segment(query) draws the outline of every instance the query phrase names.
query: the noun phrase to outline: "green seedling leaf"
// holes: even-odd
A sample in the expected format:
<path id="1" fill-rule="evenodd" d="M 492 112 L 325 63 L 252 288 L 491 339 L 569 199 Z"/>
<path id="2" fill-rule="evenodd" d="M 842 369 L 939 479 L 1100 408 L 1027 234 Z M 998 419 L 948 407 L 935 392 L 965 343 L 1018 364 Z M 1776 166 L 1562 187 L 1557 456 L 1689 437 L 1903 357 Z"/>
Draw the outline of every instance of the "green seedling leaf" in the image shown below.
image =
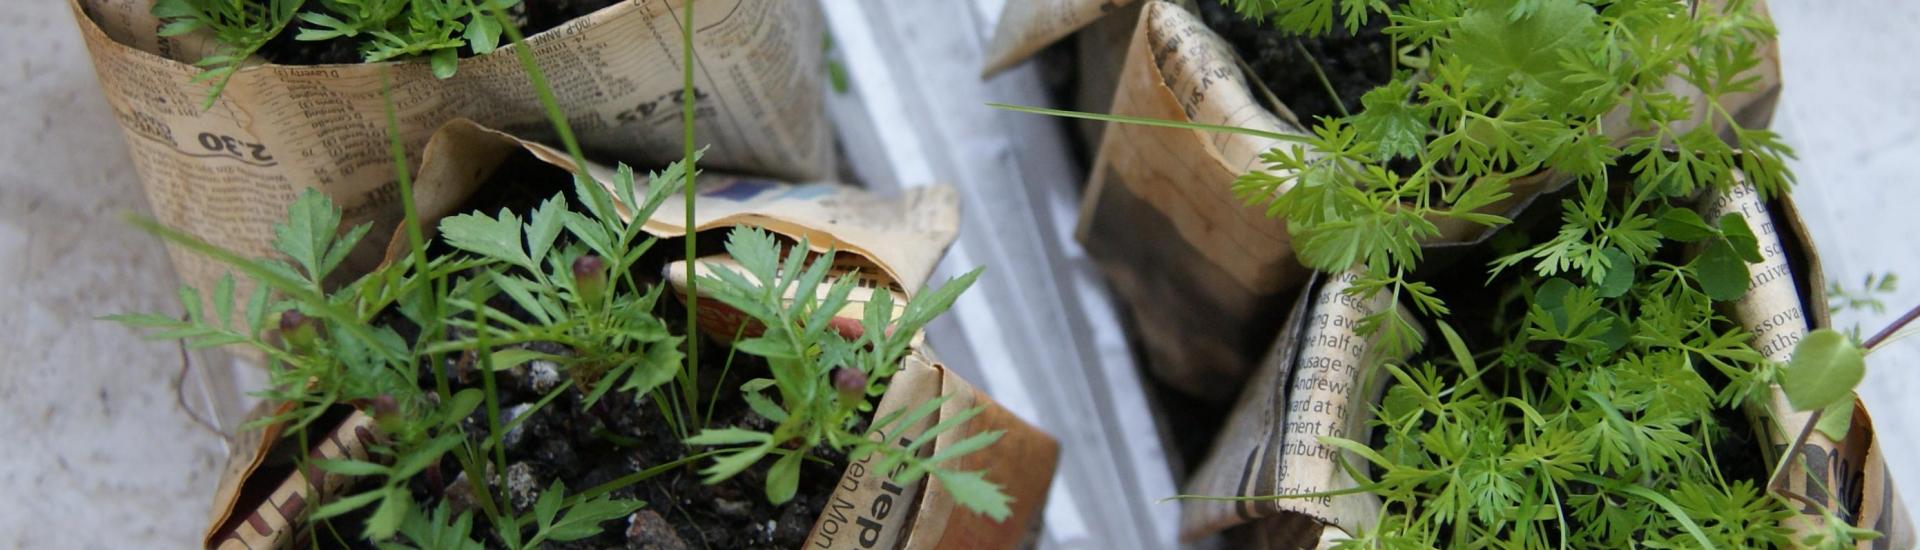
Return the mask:
<path id="1" fill-rule="evenodd" d="M 804 456 L 804 452 L 788 452 L 777 460 L 769 471 L 766 489 L 769 502 L 777 505 L 787 503 L 796 494 L 800 476 L 799 467 Z"/>
<path id="2" fill-rule="evenodd" d="M 692 445 L 731 445 L 753 443 L 762 443 L 770 441 L 771 435 L 766 433 L 734 428 L 723 428 L 721 429 L 706 429 L 699 434 L 687 439 L 686 443 Z"/>
<path id="3" fill-rule="evenodd" d="M 1424 115 L 1407 102 L 1412 90 L 1405 80 L 1396 80 L 1365 93 L 1361 99 L 1365 109 L 1352 117 L 1351 123 L 1359 132 L 1361 139 L 1378 142 L 1378 152 L 1389 156 L 1412 158 L 1420 152 L 1430 128 Z"/>
<path id="4" fill-rule="evenodd" d="M 1750 274 L 1747 266 L 1733 246 L 1723 239 L 1715 239 L 1690 264 L 1698 277 L 1703 292 L 1712 299 L 1718 301 L 1729 301 L 1738 300 L 1746 294 L 1750 283 Z"/>
<path id="5" fill-rule="evenodd" d="M 1635 280 L 1636 268 L 1626 254 L 1614 248 L 1608 248 L 1601 254 L 1606 258 L 1608 265 L 1606 273 L 1599 282 L 1599 296 L 1605 298 L 1617 298 L 1625 295 L 1632 286 Z"/>
<path id="6" fill-rule="evenodd" d="M 1845 335 L 1831 329 L 1823 328 L 1811 332 L 1799 342 L 1788 364 L 1781 374 L 1780 385 L 1792 406 L 1800 412 L 1826 408 L 1845 400 L 1851 400 L 1853 391 L 1865 375 L 1864 353 Z"/>
<path id="7" fill-rule="evenodd" d="M 365 527 L 365 537 L 374 540 L 383 540 L 391 538 L 397 533 L 409 510 L 413 508 L 410 492 L 402 486 L 385 490 L 385 494 L 376 510 L 367 520 Z"/>
<path id="8" fill-rule="evenodd" d="M 1763 260 L 1758 245 L 1758 240 L 1742 213 L 1734 212 L 1722 216 L 1719 221 L 1720 231 L 1738 254 L 1740 258 L 1749 263 L 1758 263 Z"/>
<path id="9" fill-rule="evenodd" d="M 559 356 L 524 348 L 512 348 L 496 350 L 491 353 L 491 368 L 496 371 L 508 370 L 526 363 L 539 360 L 557 361 L 565 358 Z"/>
<path id="10" fill-rule="evenodd" d="M 364 476 L 381 475 L 390 472 L 389 466 L 364 461 L 340 459 L 317 459 L 312 461 L 314 465 L 327 472 L 349 476 Z"/>
<path id="11" fill-rule="evenodd" d="M 969 509 L 983 514 L 997 521 L 1004 521 L 1011 513 L 1010 505 L 1012 498 L 1004 493 L 1002 486 L 987 479 L 984 471 L 970 471 L 960 472 L 940 470 L 933 470 L 934 476 L 952 496 L 956 502 Z"/>
<path id="12" fill-rule="evenodd" d="M 1685 242 L 1694 242 L 1720 235 L 1719 231 L 1708 225 L 1695 211 L 1685 208 L 1670 208 L 1656 221 L 1656 228 L 1664 236 L 1669 239 Z"/>
<path id="13" fill-rule="evenodd" d="M 456 72 L 458 64 L 458 49 L 447 48 L 435 51 L 430 59 L 431 71 L 437 78 L 444 79 L 452 77 Z"/>
<path id="14" fill-rule="evenodd" d="M 478 388 L 469 388 L 460 391 L 447 401 L 443 422 L 448 425 L 455 425 L 468 416 L 484 401 L 485 393 Z M 498 352 L 493 356 L 498 357 Z"/>
<path id="15" fill-rule="evenodd" d="M 290 206 L 286 223 L 275 225 L 275 248 L 305 269 L 307 278 L 317 281 L 323 278 L 331 266 L 326 265 L 326 259 L 340 222 L 340 211 L 334 208 L 332 201 L 324 194 L 310 187 Z"/>
<path id="16" fill-rule="evenodd" d="M 307 517 L 311 521 L 317 521 L 334 517 L 359 509 L 374 501 L 383 497 L 387 492 L 382 489 L 375 489 L 364 492 L 340 498 L 316 508 L 312 514 Z"/>
<path id="17" fill-rule="evenodd" d="M 565 487 L 561 481 L 555 480 L 553 484 L 539 495 L 534 505 L 533 509 L 537 523 L 542 529 L 549 529 L 554 523 L 562 504 Z"/>
<path id="18" fill-rule="evenodd" d="M 1564 81 L 1572 73 L 1562 66 L 1562 52 L 1575 52 L 1589 50 L 1600 27 L 1593 8 L 1576 0 L 1540 0 L 1535 9 L 1525 17 L 1513 20 L 1501 9 L 1467 9 L 1451 34 L 1451 40 L 1440 49 L 1445 53 L 1458 56 L 1461 62 L 1473 68 L 1468 81 L 1488 85 L 1504 85 L 1514 81 L 1523 96 L 1544 99 L 1561 99 L 1576 95 L 1580 89 Z"/>
<path id="19" fill-rule="evenodd" d="M 1814 428 L 1820 433 L 1835 442 L 1843 441 L 1850 430 L 1853 413 L 1856 402 L 1851 399 L 1843 399 L 1823 409 L 1820 419 Z"/>

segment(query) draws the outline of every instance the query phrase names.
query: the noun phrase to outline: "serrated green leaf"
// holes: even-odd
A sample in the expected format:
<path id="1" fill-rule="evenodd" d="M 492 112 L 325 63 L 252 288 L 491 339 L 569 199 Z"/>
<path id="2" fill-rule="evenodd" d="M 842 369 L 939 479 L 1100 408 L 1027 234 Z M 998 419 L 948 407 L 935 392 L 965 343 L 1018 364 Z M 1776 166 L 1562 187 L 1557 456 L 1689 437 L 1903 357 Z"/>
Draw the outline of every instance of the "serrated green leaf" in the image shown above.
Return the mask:
<path id="1" fill-rule="evenodd" d="M 739 340 L 734 343 L 734 347 L 739 350 L 750 354 L 770 359 L 779 359 L 796 360 L 800 358 L 792 348 L 783 342 L 764 335 L 763 336 Z"/>
<path id="2" fill-rule="evenodd" d="M 444 218 L 440 223 L 439 229 L 444 240 L 456 248 L 490 259 L 501 261 L 532 271 L 538 269 L 522 247 L 521 221 L 511 212 L 503 209 L 497 218 L 475 213 L 462 214 Z"/>
<path id="3" fill-rule="evenodd" d="M 990 430 L 971 435 L 965 438 L 942 447 L 924 462 L 937 466 L 946 461 L 970 454 L 985 448 L 996 442 L 1004 436 L 1006 430 Z M 902 480 L 910 482 L 914 481 L 913 476 Z"/>
<path id="4" fill-rule="evenodd" d="M 1593 8 L 1576 0 L 1541 0 L 1532 12 L 1513 21 L 1504 10 L 1483 8 L 1475 5 L 1466 10 L 1439 49 L 1441 55 L 1457 56 L 1460 62 L 1473 68 L 1469 81 L 1489 86 L 1504 86 L 1510 81 L 1517 82 L 1523 98 L 1566 101 L 1578 96 L 1581 88 L 1567 84 L 1564 79 L 1572 72 L 1561 66 L 1562 52 L 1589 52 L 1600 28 Z"/>
<path id="5" fill-rule="evenodd" d="M 1811 331 L 1798 343 L 1787 365 L 1782 371 L 1779 383 L 1790 404 L 1799 412 L 1825 408 L 1844 400 L 1850 400 L 1854 389 L 1865 376 L 1864 352 L 1844 335 L 1831 329 L 1824 328 Z"/>
<path id="6" fill-rule="evenodd" d="M 335 208 L 330 198 L 316 189 L 307 188 L 289 208 L 286 222 L 275 225 L 275 246 L 278 251 L 292 259 L 306 271 L 306 277 L 314 281 L 320 280 L 326 275 L 325 264 L 326 253 L 336 234 L 340 220 L 340 211 Z"/>
<path id="7" fill-rule="evenodd" d="M 684 366 L 684 354 L 680 349 L 680 338 L 676 337 L 667 341 L 649 345 L 646 354 L 638 364 L 634 366 L 630 375 L 622 386 L 622 390 L 636 394 L 645 394 L 673 380 Z"/>
<path id="8" fill-rule="evenodd" d="M 751 447 L 743 448 L 737 452 L 729 453 L 719 457 L 709 466 L 700 471 L 707 476 L 702 481 L 709 484 L 726 480 L 750 467 L 771 451 L 772 447 L 772 442 L 767 442 Z"/>
<path id="9" fill-rule="evenodd" d="M 547 258 L 552 246 L 563 228 L 566 205 L 564 196 L 557 195 L 543 202 L 529 217 L 526 227 L 526 236 L 528 244 L 529 257 L 534 259 Z"/>
<path id="10" fill-rule="evenodd" d="M 940 470 L 936 470 L 932 473 L 957 503 L 970 510 L 987 516 L 997 521 L 1003 521 L 1011 515 L 1010 505 L 1012 498 L 1004 493 L 1000 485 L 986 479 L 984 471 L 957 472 Z"/>
<path id="11" fill-rule="evenodd" d="M 785 422 L 788 414 L 764 394 L 760 391 L 775 384 L 771 379 L 755 379 L 742 385 L 741 389 L 743 398 L 755 413 L 774 422 Z"/>
<path id="12" fill-rule="evenodd" d="M 533 507 L 534 514 L 539 526 L 544 529 L 553 526 L 563 501 L 564 485 L 561 481 L 556 479 L 552 485 L 546 490 L 541 492 Z"/>
<path id="13" fill-rule="evenodd" d="M 1351 124 L 1358 130 L 1360 139 L 1376 143 L 1376 150 L 1385 156 L 1411 158 L 1417 156 L 1425 144 L 1430 127 L 1424 114 L 1408 103 L 1412 88 L 1403 80 L 1395 80 L 1367 92 L 1360 98 L 1365 109 L 1351 117 Z"/>

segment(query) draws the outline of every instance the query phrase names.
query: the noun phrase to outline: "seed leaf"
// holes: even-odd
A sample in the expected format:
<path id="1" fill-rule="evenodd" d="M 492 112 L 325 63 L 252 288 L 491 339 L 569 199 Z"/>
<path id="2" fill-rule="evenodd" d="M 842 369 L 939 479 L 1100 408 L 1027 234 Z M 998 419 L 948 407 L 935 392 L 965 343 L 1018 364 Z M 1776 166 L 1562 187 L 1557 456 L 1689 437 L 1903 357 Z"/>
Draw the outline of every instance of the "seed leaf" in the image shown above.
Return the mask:
<path id="1" fill-rule="evenodd" d="M 1695 270 L 1704 293 L 1716 301 L 1736 301 L 1745 295 L 1750 283 L 1750 275 L 1746 264 L 1732 246 L 1724 239 L 1714 239 L 1702 253 L 1689 264 Z"/>
<path id="2" fill-rule="evenodd" d="M 1799 342 L 1787 366 L 1782 372 L 1780 384 L 1791 405 L 1799 412 L 1825 408 L 1851 398 L 1852 392 L 1865 375 L 1864 353 L 1846 336 L 1834 330 L 1823 328 L 1811 332 Z"/>
<path id="3" fill-rule="evenodd" d="M 1708 224 L 1697 213 L 1689 208 L 1669 208 L 1657 221 L 1656 228 L 1661 234 L 1669 239 L 1686 242 L 1694 242 L 1716 236 L 1720 233 Z"/>

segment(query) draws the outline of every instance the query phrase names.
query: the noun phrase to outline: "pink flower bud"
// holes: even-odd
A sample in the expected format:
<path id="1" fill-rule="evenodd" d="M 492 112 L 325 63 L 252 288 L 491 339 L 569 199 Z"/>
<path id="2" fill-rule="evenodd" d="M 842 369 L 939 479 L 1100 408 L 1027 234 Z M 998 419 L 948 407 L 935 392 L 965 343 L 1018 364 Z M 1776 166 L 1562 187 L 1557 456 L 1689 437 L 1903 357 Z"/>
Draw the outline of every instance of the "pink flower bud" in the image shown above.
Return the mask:
<path id="1" fill-rule="evenodd" d="M 582 302 L 589 304 L 596 304 L 602 301 L 606 289 L 607 271 L 605 263 L 598 255 L 588 254 L 579 257 L 573 262 L 571 267 L 575 282 L 575 287 Z"/>
<path id="2" fill-rule="evenodd" d="M 279 331 L 282 339 L 292 351 L 307 352 L 313 350 L 318 336 L 317 322 L 297 310 L 289 310 L 281 314 L 279 321 Z"/>
<path id="3" fill-rule="evenodd" d="M 830 373 L 831 381 L 843 405 L 851 405 L 859 402 L 863 398 L 867 388 L 868 378 L 865 373 L 855 368 L 840 367 L 833 369 Z"/>

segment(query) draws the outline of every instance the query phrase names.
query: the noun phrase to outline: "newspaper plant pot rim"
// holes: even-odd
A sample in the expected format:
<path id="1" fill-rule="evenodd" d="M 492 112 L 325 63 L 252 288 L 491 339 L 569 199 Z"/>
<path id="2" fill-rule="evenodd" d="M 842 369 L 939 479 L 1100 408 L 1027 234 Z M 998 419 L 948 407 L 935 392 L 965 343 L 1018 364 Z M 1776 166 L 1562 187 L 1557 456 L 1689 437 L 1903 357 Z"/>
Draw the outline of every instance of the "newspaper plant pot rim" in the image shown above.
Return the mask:
<path id="1" fill-rule="evenodd" d="M 997 445 L 953 460 L 969 462 L 968 468 L 988 468 L 989 478 L 1010 486 L 1006 488 L 1014 497 L 1013 513 L 1004 523 L 958 507 L 929 474 L 912 483 L 897 487 L 871 476 L 877 452 L 859 461 L 842 459 L 841 474 L 807 537 L 806 547 L 854 549 L 869 528 L 881 541 L 893 541 L 892 548 L 919 550 L 954 547 L 1011 547 L 1035 533 L 1041 526 L 1039 511 L 1044 507 L 1059 458 L 1058 440 L 1015 416 L 919 348 L 912 355 L 924 360 L 908 359 L 887 390 L 887 397 L 931 390 L 937 395 L 950 396 L 949 403 L 987 407 L 976 419 L 991 418 L 1007 433 Z M 225 547 L 236 543 L 248 549 L 258 542 L 283 543 L 295 541 L 300 534 L 287 531 L 306 529 L 296 514 L 340 497 L 353 480 L 322 472 L 320 482 L 323 487 L 320 498 L 307 500 L 313 489 L 296 470 L 281 480 L 258 477 L 256 468 L 238 474 L 240 490 L 227 502 L 218 501 L 204 538 L 206 548 Z M 365 459 L 365 448 L 343 449 L 340 455 L 321 455 L 324 446 L 342 442 L 341 434 L 364 445 L 382 438 L 363 411 L 355 410 L 321 433 L 326 434 L 309 452 L 316 457 L 338 458 L 352 456 Z M 965 435 L 959 429 L 946 431 L 921 452 L 929 456 Z M 922 422 L 920 430 L 950 413 L 945 406 Z M 255 468 L 274 445 L 263 445 L 252 455 Z M 905 504 L 881 505 L 876 500 L 898 497 L 905 491 Z M 278 439 L 283 423 L 260 428 Z M 297 497 L 274 501 L 290 487 L 299 492 Z M 986 458 L 999 448 L 1018 456 Z M 281 408 L 262 403 L 261 412 Z M 243 530 L 250 527 L 256 532 L 251 540 Z M 1022 458 L 1019 464 L 1004 462 L 1005 458 Z M 906 510 L 889 519 L 888 510 Z"/>
<path id="2" fill-rule="evenodd" d="M 372 62 L 300 64 L 283 64 L 264 61 L 243 63 L 233 74 L 282 70 L 309 70 L 320 71 L 367 67 L 377 68 L 414 67 L 427 68 L 427 59 L 406 58 Z M 83 32 L 99 34 L 105 38 L 105 42 L 134 53 L 139 56 L 194 70 L 203 70 L 193 63 L 153 52 L 125 42 L 105 31 L 84 3 L 88 0 L 66 0 L 72 8 Z M 609 4 L 586 14 L 571 18 L 541 32 L 525 36 L 524 41 L 528 46 L 537 47 L 539 43 L 559 37 L 561 32 L 583 20 L 620 10 L 643 9 L 643 5 L 632 0 L 614 0 Z M 518 44 L 504 42 L 488 53 L 459 57 L 460 62 L 500 55 L 516 55 Z M 191 36 L 202 36 L 205 30 L 196 30 Z M 683 4 L 690 0 L 666 0 Z M 291 27 L 282 32 L 293 32 Z"/>
<path id="3" fill-rule="evenodd" d="M 1147 358 L 1146 369 L 1181 394 L 1213 401 L 1230 401 L 1232 382 L 1245 380 L 1271 334 L 1229 329 L 1214 336 L 1176 339 L 1151 335 L 1156 331 L 1178 332 L 1181 324 L 1167 319 L 1192 321 L 1195 315 L 1182 309 L 1198 307 L 1219 313 L 1210 319 L 1237 327 L 1278 324 L 1278 316 L 1259 313 L 1279 309 L 1307 277 L 1284 222 L 1248 205 L 1223 189 L 1233 176 L 1262 167 L 1256 155 L 1280 143 L 1273 140 L 1190 129 L 1108 124 L 1097 147 L 1074 234 L 1115 288 L 1143 336 L 1137 342 Z M 1231 125 L 1298 134 L 1302 129 L 1288 126 L 1286 105 L 1273 105 L 1256 91 L 1259 79 L 1243 70 L 1239 52 L 1223 41 L 1192 12 L 1171 2 L 1148 0 L 1141 7 L 1109 108 L 1114 114 Z M 1768 85 L 1754 93 L 1722 98 L 1749 127 L 1769 121 L 1779 92 L 1777 41 L 1769 44 L 1757 72 Z M 1510 196 L 1480 211 L 1511 216 L 1575 179 L 1544 167 L 1508 181 Z M 1434 253 L 1482 243 L 1498 230 L 1450 217 L 1430 218 L 1438 234 L 1422 239 L 1422 248 Z M 1665 88 L 1697 102 L 1697 90 L 1672 79 Z M 1606 119 L 1624 118 L 1623 109 L 1615 109 Z M 1140 158 L 1179 158 L 1180 162 L 1145 160 Z M 1170 301 L 1201 305 L 1171 306 Z"/>

